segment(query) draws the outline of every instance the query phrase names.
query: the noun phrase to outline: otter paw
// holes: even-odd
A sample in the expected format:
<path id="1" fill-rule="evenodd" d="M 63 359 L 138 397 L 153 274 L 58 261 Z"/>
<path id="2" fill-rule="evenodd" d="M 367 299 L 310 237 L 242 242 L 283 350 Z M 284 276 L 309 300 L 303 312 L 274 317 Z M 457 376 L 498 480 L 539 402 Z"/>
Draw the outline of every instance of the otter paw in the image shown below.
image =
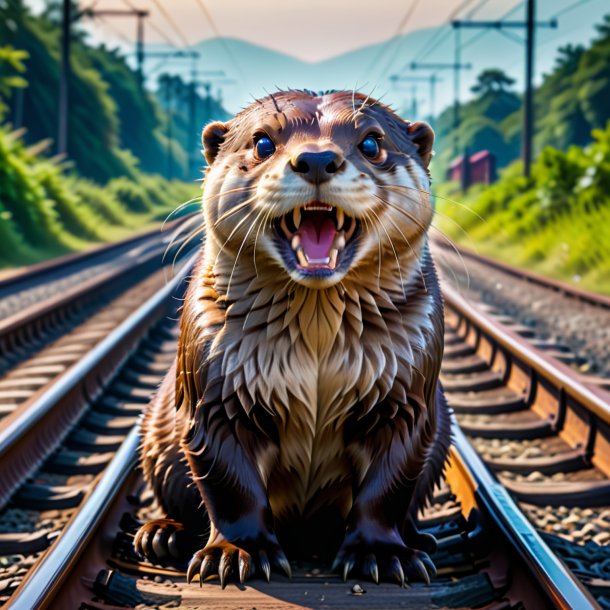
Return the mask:
<path id="1" fill-rule="evenodd" d="M 191 554 L 196 546 L 196 541 L 180 522 L 169 519 L 159 519 L 148 522 L 141 526 L 134 538 L 134 547 L 136 552 L 153 562 L 183 559 Z"/>
<path id="2" fill-rule="evenodd" d="M 220 580 L 221 587 L 224 589 L 231 574 L 237 574 L 242 585 L 253 573 L 258 568 L 269 583 L 272 566 L 281 570 L 290 578 L 291 574 L 290 564 L 281 548 L 276 545 L 266 550 L 259 550 L 254 556 L 243 549 L 227 541 L 220 541 L 208 545 L 194 554 L 189 564 L 187 572 L 187 580 L 190 584 L 198 573 L 200 586 L 207 577 L 217 574 Z"/>
<path id="3" fill-rule="evenodd" d="M 362 576 L 378 584 L 380 578 L 395 581 L 403 587 L 411 580 L 421 580 L 429 585 L 431 577 L 436 576 L 436 567 L 426 552 L 410 548 L 404 545 L 396 544 L 377 544 L 369 545 L 343 545 L 336 557 L 331 570 L 341 572 L 345 582 L 354 568 L 358 568 Z"/>

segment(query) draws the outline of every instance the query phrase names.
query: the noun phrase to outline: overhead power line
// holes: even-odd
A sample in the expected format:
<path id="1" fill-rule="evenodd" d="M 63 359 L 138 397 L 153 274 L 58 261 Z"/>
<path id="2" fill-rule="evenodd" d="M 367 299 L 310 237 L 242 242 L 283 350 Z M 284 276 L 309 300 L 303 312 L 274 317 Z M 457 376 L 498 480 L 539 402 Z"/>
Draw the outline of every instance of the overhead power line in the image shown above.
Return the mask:
<path id="1" fill-rule="evenodd" d="M 470 4 L 474 0 L 463 0 L 451 13 L 443 25 L 433 33 L 432 37 L 424 44 L 419 53 L 415 55 L 412 61 L 417 62 L 426 56 L 440 37 L 445 34 L 445 29 L 456 16 Z"/>
<path id="2" fill-rule="evenodd" d="M 247 81 L 246 76 L 236 58 L 232 52 L 225 38 L 221 33 L 217 25 L 210 12 L 207 8 L 203 0 L 196 0 L 197 4 L 211 26 L 213 31 L 219 40 L 225 52 L 235 68 L 242 81 Z"/>
<path id="3" fill-rule="evenodd" d="M 93 16 L 94 20 L 99 22 L 110 31 L 125 44 L 132 45 L 133 41 L 129 39 L 126 35 L 113 26 L 107 19 L 100 15 L 94 15 Z"/>
<path id="4" fill-rule="evenodd" d="M 490 30 L 484 29 L 477 33 L 464 43 L 462 45 L 462 50 L 463 50 L 471 46 L 483 37 L 488 34 Z M 523 4 L 523 0 L 519 0 L 519 2 L 502 15 L 499 19 L 500 22 L 506 19 L 519 9 Z M 470 20 L 470 15 L 465 18 Z"/>
<path id="5" fill-rule="evenodd" d="M 173 47 L 177 47 L 179 45 L 176 45 L 174 41 L 169 37 L 167 35 L 162 29 L 153 22 L 149 20 L 148 24 L 151 28 L 152 29 L 164 39 L 169 45 Z"/>
<path id="6" fill-rule="evenodd" d="M 571 4 L 553 15 L 554 18 L 557 18 L 566 13 L 574 9 L 575 8 L 580 7 L 586 3 L 590 1 L 591 0 L 578 0 L 578 1 Z"/>
<path id="7" fill-rule="evenodd" d="M 178 36 L 184 46 L 186 47 L 191 46 L 181 29 L 176 22 L 169 12 L 168 12 L 160 1 L 161 0 L 153 0 L 154 4 L 162 14 L 167 22 L 169 23 L 174 31 Z"/>
<path id="8" fill-rule="evenodd" d="M 370 63 L 366 71 L 364 74 L 369 73 L 379 62 L 383 56 L 394 43 L 399 42 L 397 39 L 402 33 L 405 27 L 412 17 L 420 2 L 420 0 L 414 0 L 405 13 L 398 25 L 392 37 L 386 40 L 386 42 L 382 45 L 377 54 Z M 384 77 L 394 60 L 399 50 L 401 45 L 397 44 L 393 55 L 386 65 L 379 79 L 380 80 Z"/>

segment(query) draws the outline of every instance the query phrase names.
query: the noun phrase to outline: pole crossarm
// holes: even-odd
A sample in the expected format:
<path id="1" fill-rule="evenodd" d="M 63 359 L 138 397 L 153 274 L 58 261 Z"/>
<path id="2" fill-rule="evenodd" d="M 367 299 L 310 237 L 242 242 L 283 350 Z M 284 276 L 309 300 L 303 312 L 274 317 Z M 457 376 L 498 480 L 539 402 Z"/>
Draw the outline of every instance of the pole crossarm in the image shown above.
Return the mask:
<path id="1" fill-rule="evenodd" d="M 112 16 L 116 17 L 125 16 L 135 16 L 139 18 L 149 17 L 150 13 L 148 10 L 140 9 L 102 9 L 86 8 L 73 15 L 70 22 L 76 22 L 85 17 L 91 18 L 96 17 Z"/>
<path id="2" fill-rule="evenodd" d="M 425 69 L 430 70 L 457 70 L 464 69 L 468 70 L 472 69 L 472 63 L 432 63 L 412 62 L 408 64 L 411 70 Z"/>
<path id="3" fill-rule="evenodd" d="M 437 82 L 442 82 L 442 79 L 437 76 L 433 74 L 429 76 L 414 76 L 392 75 L 388 79 L 393 82 L 403 82 L 401 81 L 410 82 L 429 82 L 433 80 Z"/>
<path id="4" fill-rule="evenodd" d="M 527 27 L 527 22 L 519 21 L 475 21 L 455 20 L 451 22 L 452 28 L 468 28 L 472 29 L 477 28 L 493 28 L 497 29 L 514 28 L 523 28 Z M 535 27 L 556 29 L 558 27 L 558 23 L 557 19 L 553 19 L 543 22 L 539 21 L 535 23 Z"/>
<path id="5" fill-rule="evenodd" d="M 177 50 L 164 52 L 147 51 L 147 57 L 156 58 L 167 58 L 171 57 L 180 58 L 187 58 L 196 59 L 200 58 L 201 54 L 196 51 L 192 51 Z"/>

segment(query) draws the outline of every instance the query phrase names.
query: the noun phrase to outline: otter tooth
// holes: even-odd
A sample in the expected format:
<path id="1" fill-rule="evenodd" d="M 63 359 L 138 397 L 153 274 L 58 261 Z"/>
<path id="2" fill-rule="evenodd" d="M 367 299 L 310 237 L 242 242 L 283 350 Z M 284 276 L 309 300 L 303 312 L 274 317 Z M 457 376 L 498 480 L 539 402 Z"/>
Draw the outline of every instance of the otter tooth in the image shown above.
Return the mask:
<path id="1" fill-rule="evenodd" d="M 301 212 L 300 208 L 295 208 L 293 211 L 293 219 L 295 227 L 298 229 L 300 225 L 301 221 Z"/>
<path id="2" fill-rule="evenodd" d="M 333 270 L 336 268 L 337 259 L 339 251 L 335 248 L 332 248 L 334 249 L 331 249 L 329 254 L 330 256 L 329 264 L 329 268 Z"/>
<path id="3" fill-rule="evenodd" d="M 337 230 L 341 230 L 343 226 L 345 220 L 345 216 L 344 212 L 341 207 L 340 209 L 338 206 L 337 211 Z"/>
<path id="4" fill-rule="evenodd" d="M 285 215 L 284 214 L 281 218 L 280 225 L 282 229 L 285 233 L 288 238 L 289 236 L 290 238 L 291 234 L 287 226 L 286 221 Z"/>
<path id="5" fill-rule="evenodd" d="M 300 234 L 296 234 L 292 237 L 291 244 L 292 249 L 296 251 L 299 246 L 300 246 L 301 241 Z"/>
<path id="6" fill-rule="evenodd" d="M 308 261 L 306 257 L 302 247 L 296 251 L 296 252 L 298 260 L 302 267 L 308 267 L 309 265 Z"/>
<path id="7" fill-rule="evenodd" d="M 344 249 L 346 244 L 345 234 L 342 232 L 337 234 L 333 242 L 333 247 L 340 251 Z"/>

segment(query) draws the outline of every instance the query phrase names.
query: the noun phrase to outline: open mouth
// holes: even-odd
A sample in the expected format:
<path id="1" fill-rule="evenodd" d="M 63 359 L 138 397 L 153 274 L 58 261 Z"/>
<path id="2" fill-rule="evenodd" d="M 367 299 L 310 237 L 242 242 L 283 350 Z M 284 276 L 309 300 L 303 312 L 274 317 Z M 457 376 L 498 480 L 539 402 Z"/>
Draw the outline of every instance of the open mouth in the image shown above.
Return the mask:
<path id="1" fill-rule="evenodd" d="M 298 207 L 276 220 L 276 230 L 280 240 L 289 245 L 293 261 L 301 272 L 334 271 L 339 267 L 347 252 L 354 249 L 351 246 L 358 232 L 359 226 L 359 220 L 349 216 L 341 209 L 318 201 L 314 201 L 304 206 Z M 285 255 L 288 249 L 284 247 L 282 249 Z"/>

